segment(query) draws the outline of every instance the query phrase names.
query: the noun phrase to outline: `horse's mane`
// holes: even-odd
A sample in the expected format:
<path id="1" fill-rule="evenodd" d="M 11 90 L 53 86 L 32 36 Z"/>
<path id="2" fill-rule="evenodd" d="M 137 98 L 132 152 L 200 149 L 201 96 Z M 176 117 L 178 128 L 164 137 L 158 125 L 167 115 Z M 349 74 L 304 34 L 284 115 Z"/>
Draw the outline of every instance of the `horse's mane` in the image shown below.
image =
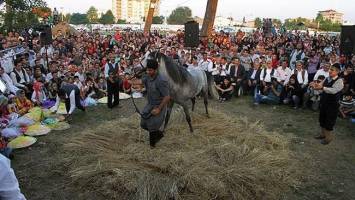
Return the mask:
<path id="1" fill-rule="evenodd" d="M 180 65 L 170 57 L 166 56 L 166 55 L 159 52 L 153 52 L 150 54 L 155 56 L 154 57 L 158 59 L 163 59 L 165 63 L 167 72 L 170 77 L 176 84 L 183 85 L 187 83 L 188 83 L 188 79 L 189 73 L 186 68 Z"/>

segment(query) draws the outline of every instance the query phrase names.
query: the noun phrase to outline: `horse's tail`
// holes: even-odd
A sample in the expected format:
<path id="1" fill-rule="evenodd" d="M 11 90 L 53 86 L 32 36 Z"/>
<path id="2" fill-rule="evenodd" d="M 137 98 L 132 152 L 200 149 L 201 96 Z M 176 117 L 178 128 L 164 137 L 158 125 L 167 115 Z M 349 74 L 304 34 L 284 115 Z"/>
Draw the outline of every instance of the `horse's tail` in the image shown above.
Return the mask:
<path id="1" fill-rule="evenodd" d="M 218 91 L 217 90 L 215 86 L 215 83 L 213 77 L 207 78 L 207 76 L 204 72 L 205 76 L 206 87 L 203 88 L 204 92 L 208 93 L 210 97 L 212 97 L 214 99 L 218 99 L 219 97 Z"/>

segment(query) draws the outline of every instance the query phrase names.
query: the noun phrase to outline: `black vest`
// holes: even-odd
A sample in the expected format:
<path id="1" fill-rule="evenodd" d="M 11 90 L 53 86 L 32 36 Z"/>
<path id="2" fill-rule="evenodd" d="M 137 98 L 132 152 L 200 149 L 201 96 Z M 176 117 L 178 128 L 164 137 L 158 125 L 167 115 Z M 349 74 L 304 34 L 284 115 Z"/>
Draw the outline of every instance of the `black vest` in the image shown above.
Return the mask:
<path id="1" fill-rule="evenodd" d="M 109 72 L 114 72 L 116 74 L 118 71 L 118 67 L 119 69 L 117 62 L 114 66 L 112 63 L 108 63 L 109 68 Z"/>
<path id="2" fill-rule="evenodd" d="M 21 79 L 20 75 L 19 74 L 16 70 L 13 70 L 14 73 L 16 77 L 17 82 L 20 83 Z M 21 70 L 23 74 L 25 82 L 28 83 L 28 80 L 27 79 L 25 70 L 22 68 Z"/>
<path id="3" fill-rule="evenodd" d="M 323 93 L 321 95 L 321 104 L 329 105 L 334 105 L 338 104 L 339 101 L 341 96 L 341 91 L 335 94 L 333 94 L 325 93 L 323 90 Z M 337 79 L 329 81 L 329 78 L 326 79 L 323 84 L 323 87 L 332 87 L 337 80 L 339 80 L 339 76 Z"/>
<path id="4" fill-rule="evenodd" d="M 80 90 L 79 89 L 76 85 L 72 84 L 66 84 L 62 86 L 61 89 L 62 90 L 65 92 L 69 99 L 70 94 L 73 90 L 75 91 L 75 95 L 79 95 L 80 94 Z"/>

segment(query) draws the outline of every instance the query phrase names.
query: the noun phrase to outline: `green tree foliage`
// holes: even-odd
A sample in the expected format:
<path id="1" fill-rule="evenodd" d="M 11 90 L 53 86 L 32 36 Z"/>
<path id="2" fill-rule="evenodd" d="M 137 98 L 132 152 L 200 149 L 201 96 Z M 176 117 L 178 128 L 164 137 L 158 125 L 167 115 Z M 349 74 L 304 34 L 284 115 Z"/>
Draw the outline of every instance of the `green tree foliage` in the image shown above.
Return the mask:
<path id="1" fill-rule="evenodd" d="M 104 14 L 102 15 L 99 21 L 100 23 L 105 24 L 114 24 L 115 22 L 115 18 L 111 10 L 109 10 Z"/>
<path id="2" fill-rule="evenodd" d="M 172 12 L 168 18 L 168 20 L 167 18 L 168 24 L 177 25 L 181 25 L 187 22 L 192 16 L 192 12 L 190 8 L 186 7 L 179 7 L 172 11 Z"/>
<path id="3" fill-rule="evenodd" d="M 282 25 L 282 23 L 280 19 L 272 19 L 272 22 L 275 27 L 280 28 Z"/>
<path id="4" fill-rule="evenodd" d="M 34 26 L 39 23 L 38 18 L 32 11 L 33 8 L 48 8 L 46 7 L 46 3 L 42 0 L 5 0 L 5 12 L 1 13 L 3 20 L 4 18 L 4 23 L 2 29 L 7 32 L 11 30 L 20 30 L 24 28 L 29 28 L 30 26 Z"/>
<path id="5" fill-rule="evenodd" d="M 163 24 L 164 22 L 164 16 L 154 16 L 153 19 L 153 24 Z"/>
<path id="6" fill-rule="evenodd" d="M 328 19 L 324 19 L 322 15 L 320 14 L 318 14 L 315 20 L 316 23 L 319 24 L 319 29 L 324 31 L 339 32 L 341 31 L 341 24 L 339 23 L 334 23 Z"/>
<path id="7" fill-rule="evenodd" d="M 304 29 L 311 26 L 312 21 L 308 20 L 309 19 L 298 17 L 300 18 L 292 19 L 287 19 L 285 20 L 285 24 L 284 24 L 286 28 L 286 29 L 291 30 L 299 30 Z"/>
<path id="8" fill-rule="evenodd" d="M 89 21 L 86 14 L 77 13 L 73 13 L 70 18 L 70 24 L 76 24 L 74 25 L 83 24 L 88 24 L 89 22 Z"/>
<path id="9" fill-rule="evenodd" d="M 69 23 L 71 19 L 72 15 L 69 13 L 68 13 L 63 17 L 63 21 L 68 22 Z"/>
<path id="10" fill-rule="evenodd" d="M 286 19 L 285 23 L 285 27 L 289 30 L 300 29 L 310 28 L 317 29 L 319 28 L 319 30 L 324 31 L 335 32 L 339 32 L 341 29 L 341 24 L 339 23 L 334 23 L 329 20 L 325 20 L 322 15 L 318 14 L 315 20 L 310 20 L 303 18 L 290 19 Z M 299 26 L 300 22 L 304 24 L 304 26 Z"/>
<path id="11" fill-rule="evenodd" d="M 127 23 L 126 20 L 122 19 L 118 19 L 117 24 L 126 24 Z"/>
<path id="12" fill-rule="evenodd" d="M 88 19 L 90 23 L 97 23 L 99 18 L 98 17 L 98 11 L 95 7 L 91 6 L 87 12 L 86 14 Z"/>
<path id="13" fill-rule="evenodd" d="M 262 21 L 258 16 L 256 19 L 255 17 L 254 24 L 255 28 L 261 28 L 262 26 Z"/>

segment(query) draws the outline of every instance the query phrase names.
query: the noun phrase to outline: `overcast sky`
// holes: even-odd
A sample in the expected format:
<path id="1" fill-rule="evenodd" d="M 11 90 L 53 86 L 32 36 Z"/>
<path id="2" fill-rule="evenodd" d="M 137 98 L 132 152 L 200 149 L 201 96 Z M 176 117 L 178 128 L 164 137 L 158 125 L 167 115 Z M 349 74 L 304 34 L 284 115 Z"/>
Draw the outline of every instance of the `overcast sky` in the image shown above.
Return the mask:
<path id="1" fill-rule="evenodd" d="M 248 19 L 253 19 L 258 16 L 262 17 L 277 18 L 284 19 L 298 17 L 300 16 L 310 18 L 315 18 L 318 10 L 334 9 L 345 14 L 343 19 L 349 20 L 355 23 L 355 0 L 219 0 L 217 15 L 225 16 L 226 17 L 231 16 L 239 20 L 241 20 L 244 16 Z M 112 4 L 112 0 L 45 0 L 51 8 L 56 7 L 59 11 L 70 12 L 86 12 L 90 6 L 94 6 L 103 12 L 111 8 Z M 191 8 L 194 16 L 198 16 L 203 17 L 205 11 L 207 0 L 161 0 L 161 15 L 168 15 L 172 10 L 178 6 L 187 6 Z"/>

